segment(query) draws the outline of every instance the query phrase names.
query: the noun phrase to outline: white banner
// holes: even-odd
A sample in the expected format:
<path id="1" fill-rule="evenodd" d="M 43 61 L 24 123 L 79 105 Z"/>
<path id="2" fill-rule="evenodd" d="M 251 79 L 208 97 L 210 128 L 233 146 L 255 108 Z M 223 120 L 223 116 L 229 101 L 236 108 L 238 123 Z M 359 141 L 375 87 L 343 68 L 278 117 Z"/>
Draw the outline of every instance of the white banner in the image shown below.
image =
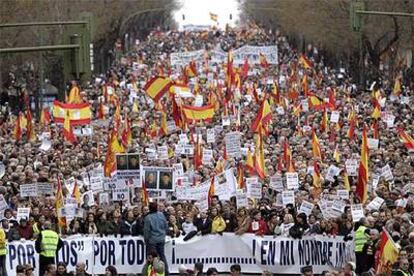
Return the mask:
<path id="1" fill-rule="evenodd" d="M 311 236 L 300 239 L 296 239 L 268 236 L 261 237 L 250 234 L 245 234 L 241 236 L 237 236 L 231 233 L 225 233 L 221 235 L 197 236 L 185 242 L 180 238 L 168 240 L 165 246 L 165 251 L 170 273 L 178 273 L 178 269 L 181 264 L 191 269 L 196 262 L 202 262 L 207 267 L 213 266 L 222 272 L 228 272 L 231 264 L 240 264 L 243 273 L 260 273 L 265 270 L 272 273 L 285 274 L 299 274 L 302 267 L 312 265 L 314 274 L 318 274 L 325 270 L 330 271 L 341 268 L 346 262 L 355 260 L 353 242 L 344 242 L 342 237 Z M 58 260 L 67 264 L 67 271 L 74 271 L 77 263 L 85 262 L 87 266 L 87 272 L 91 274 L 104 274 L 106 267 L 110 265 L 115 266 L 119 274 L 134 273 L 142 270 L 145 260 L 145 244 L 142 237 L 125 237 L 121 238 L 109 237 L 102 238 L 94 237 L 73 237 L 64 241 L 64 247 L 59 251 Z M 9 276 L 15 276 L 16 266 L 30 263 L 35 269 L 35 275 L 38 275 L 38 255 L 34 248 L 34 240 L 9 243 L 7 263 L 7 271 Z"/>

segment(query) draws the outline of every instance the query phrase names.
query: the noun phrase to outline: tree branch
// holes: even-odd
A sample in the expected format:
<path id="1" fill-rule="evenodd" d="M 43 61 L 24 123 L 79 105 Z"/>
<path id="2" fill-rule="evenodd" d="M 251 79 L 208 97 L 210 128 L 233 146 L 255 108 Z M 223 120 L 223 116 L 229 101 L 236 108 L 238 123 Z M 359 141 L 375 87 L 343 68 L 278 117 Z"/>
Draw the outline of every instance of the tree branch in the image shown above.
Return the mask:
<path id="1" fill-rule="evenodd" d="M 380 56 L 385 53 L 391 48 L 394 43 L 398 41 L 399 37 L 399 25 L 396 17 L 393 17 L 394 29 L 394 36 L 389 42 L 385 48 L 379 52 L 379 56 Z"/>

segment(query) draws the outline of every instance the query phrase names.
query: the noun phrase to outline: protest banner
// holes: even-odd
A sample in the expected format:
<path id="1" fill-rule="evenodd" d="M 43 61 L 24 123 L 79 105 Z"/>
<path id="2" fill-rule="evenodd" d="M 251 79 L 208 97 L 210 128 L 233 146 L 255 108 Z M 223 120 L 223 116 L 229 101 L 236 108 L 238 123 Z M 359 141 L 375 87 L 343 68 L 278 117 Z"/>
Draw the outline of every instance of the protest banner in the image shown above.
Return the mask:
<path id="1" fill-rule="evenodd" d="M 179 52 L 171 53 L 170 56 L 170 61 L 172 66 L 184 66 L 188 65 L 191 61 L 201 61 L 203 60 L 204 50 L 196 50 L 198 51 Z"/>
<path id="2" fill-rule="evenodd" d="M 272 273 L 285 274 L 300 274 L 301 267 L 308 266 L 313 266 L 313 273 L 320 273 L 325 270 L 339 269 L 349 261 L 355 261 L 353 241 L 345 242 L 341 236 L 331 237 L 319 235 L 296 239 L 281 237 L 265 236 L 261 237 L 251 234 L 246 234 L 238 236 L 228 232 L 221 235 L 196 236 L 189 242 L 182 241 L 184 237 L 168 240 L 166 244 L 165 251 L 170 273 L 177 273 L 180 266 L 185 265 L 190 267 L 199 262 L 216 267 L 219 271 L 224 272 L 228 271 L 231 265 L 236 263 L 240 264 L 242 271 L 246 273 L 260 273 L 265 270 Z M 142 237 L 87 237 L 75 236 L 63 239 L 64 247 L 58 252 L 57 261 L 66 264 L 68 271 L 74 271 L 77 263 L 81 261 L 85 262 L 87 273 L 92 274 L 105 274 L 105 268 L 110 265 L 115 266 L 120 274 L 135 273 L 142 270 L 146 260 L 146 250 L 144 241 Z M 34 248 L 34 241 L 16 241 L 8 244 L 7 271 L 9 276 L 16 276 L 16 265 L 31 264 L 34 268 L 34 274 L 38 275 L 38 261 L 39 257 Z M 210 252 L 215 252 L 214 257 Z"/>

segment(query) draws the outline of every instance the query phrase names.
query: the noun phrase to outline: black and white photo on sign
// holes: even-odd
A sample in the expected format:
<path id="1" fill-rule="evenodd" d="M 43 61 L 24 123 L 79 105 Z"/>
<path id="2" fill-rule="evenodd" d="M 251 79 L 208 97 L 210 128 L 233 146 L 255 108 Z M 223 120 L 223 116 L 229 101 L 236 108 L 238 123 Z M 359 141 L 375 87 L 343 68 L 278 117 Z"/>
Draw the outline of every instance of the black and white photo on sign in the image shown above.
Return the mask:
<path id="1" fill-rule="evenodd" d="M 90 207 L 94 205 L 95 204 L 94 200 L 94 196 L 92 191 L 91 190 L 82 194 L 82 207 Z"/>
<path id="2" fill-rule="evenodd" d="M 158 189 L 160 190 L 164 190 L 173 191 L 173 171 L 171 170 L 167 171 L 160 171 L 159 174 Z"/>
<path id="3" fill-rule="evenodd" d="M 100 193 L 99 196 L 99 204 L 102 205 L 109 205 L 110 201 L 109 193 L 105 192 L 104 193 Z"/>
<path id="4" fill-rule="evenodd" d="M 128 170 L 128 155 L 126 154 L 117 154 L 116 157 L 116 163 L 117 171 L 124 171 Z"/>
<path id="5" fill-rule="evenodd" d="M 117 154 L 116 157 L 116 163 L 117 171 L 139 171 L 140 165 L 140 163 L 139 154 Z"/>
<path id="6" fill-rule="evenodd" d="M 141 173 L 142 177 L 141 179 L 142 183 L 145 183 L 147 190 L 155 190 L 174 191 L 175 183 L 175 175 L 173 167 L 153 167 L 141 166 Z"/>

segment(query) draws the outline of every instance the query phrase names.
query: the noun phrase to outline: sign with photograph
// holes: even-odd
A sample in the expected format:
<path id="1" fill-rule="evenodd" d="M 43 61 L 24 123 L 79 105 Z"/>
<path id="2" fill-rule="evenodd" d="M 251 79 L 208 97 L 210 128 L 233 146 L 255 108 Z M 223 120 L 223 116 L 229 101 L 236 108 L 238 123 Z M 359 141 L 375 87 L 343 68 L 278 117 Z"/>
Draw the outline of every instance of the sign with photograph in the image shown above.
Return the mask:
<path id="1" fill-rule="evenodd" d="M 174 168 L 164 167 L 156 167 L 142 166 L 140 176 L 141 174 L 141 183 L 145 183 L 147 190 L 160 191 L 174 191 L 175 185 L 175 179 Z"/>
<path id="2" fill-rule="evenodd" d="M 135 154 L 117 154 L 116 157 L 117 177 L 120 178 L 137 178 L 139 177 L 140 169 L 140 161 L 139 154 L 133 153 Z"/>

